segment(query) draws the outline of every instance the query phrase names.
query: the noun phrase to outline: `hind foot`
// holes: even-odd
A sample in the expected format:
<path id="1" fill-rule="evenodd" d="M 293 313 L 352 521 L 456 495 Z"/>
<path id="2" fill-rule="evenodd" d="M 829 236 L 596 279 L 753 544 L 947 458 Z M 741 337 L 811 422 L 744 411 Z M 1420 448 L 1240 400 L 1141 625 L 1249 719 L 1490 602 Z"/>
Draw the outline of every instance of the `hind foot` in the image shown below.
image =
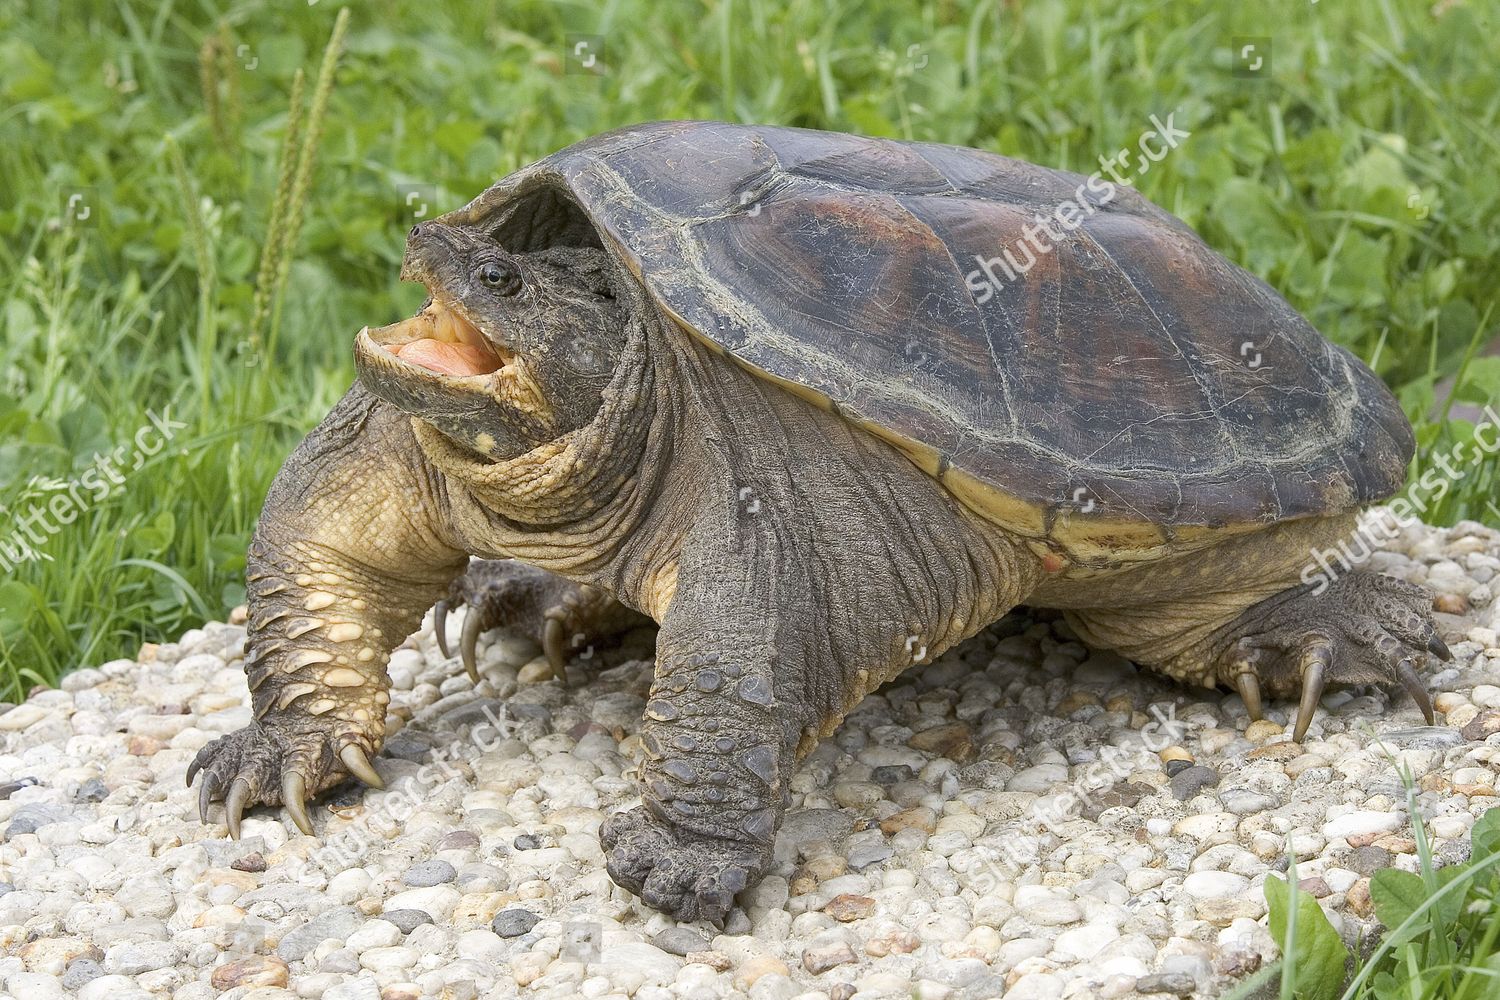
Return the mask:
<path id="1" fill-rule="evenodd" d="M 605 592 L 514 560 L 477 560 L 450 585 L 449 596 L 435 606 L 434 629 L 442 655 L 452 657 L 445 630 L 448 612 L 455 607 L 468 606 L 458 648 L 464 665 L 471 678 L 478 683 L 477 644 L 480 635 L 497 627 L 537 642 L 546 656 L 556 678 L 567 686 L 566 665 L 574 656 L 591 657 L 595 643 L 603 643 L 638 625 L 649 623 L 649 618 L 622 605 Z"/>
<path id="2" fill-rule="evenodd" d="M 1291 588 L 1250 608 L 1223 633 L 1233 642 L 1218 664 L 1218 679 L 1238 689 L 1252 718 L 1260 718 L 1263 690 L 1276 698 L 1301 693 L 1293 740 L 1302 741 L 1325 688 L 1332 686 L 1402 684 L 1422 710 L 1430 726 L 1435 721 L 1431 700 L 1416 667 L 1430 654 L 1447 661 L 1452 657 L 1432 622 L 1430 593 L 1419 586 L 1373 572 L 1359 571 L 1340 577 L 1319 593 L 1312 587 Z"/>

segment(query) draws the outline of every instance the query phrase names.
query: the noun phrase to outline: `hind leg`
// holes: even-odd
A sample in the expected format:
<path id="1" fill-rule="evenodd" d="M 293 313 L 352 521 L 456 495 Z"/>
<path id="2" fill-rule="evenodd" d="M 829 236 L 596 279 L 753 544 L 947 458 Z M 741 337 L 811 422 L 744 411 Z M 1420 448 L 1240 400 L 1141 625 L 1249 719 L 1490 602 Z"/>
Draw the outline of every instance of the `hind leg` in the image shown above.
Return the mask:
<path id="1" fill-rule="evenodd" d="M 448 597 L 436 604 L 433 628 L 443 655 L 450 656 L 445 623 L 450 610 L 461 605 L 469 608 L 460 639 L 460 656 L 470 676 L 478 682 L 477 645 L 479 635 L 497 627 L 534 640 L 544 651 L 556 677 L 566 686 L 565 666 L 570 658 L 651 620 L 646 616 L 625 606 L 605 592 L 514 560 L 476 560 L 451 584 Z"/>
<path id="2" fill-rule="evenodd" d="M 1430 699 L 1417 670 L 1429 653 L 1445 660 L 1451 657 L 1431 617 L 1431 595 L 1422 587 L 1371 571 L 1357 570 L 1342 575 L 1323 587 L 1296 584 L 1266 596 L 1254 593 L 1236 609 L 1231 592 L 1176 598 L 1125 609 L 1093 609 L 1065 611 L 1071 626 L 1086 643 L 1111 648 L 1176 679 L 1238 690 L 1252 718 L 1260 718 L 1263 696 L 1300 700 L 1293 738 L 1301 741 L 1326 687 L 1399 684 L 1410 693 L 1431 724 L 1434 718 Z"/>

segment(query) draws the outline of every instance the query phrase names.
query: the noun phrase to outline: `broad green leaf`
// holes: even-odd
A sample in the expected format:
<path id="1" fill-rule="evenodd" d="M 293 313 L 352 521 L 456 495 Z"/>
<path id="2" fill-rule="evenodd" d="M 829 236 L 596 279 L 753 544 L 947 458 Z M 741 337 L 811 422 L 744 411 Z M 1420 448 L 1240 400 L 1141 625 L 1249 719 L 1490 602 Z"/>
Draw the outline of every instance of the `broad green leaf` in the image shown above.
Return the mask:
<path id="1" fill-rule="evenodd" d="M 1393 868 L 1378 871 L 1371 877 L 1370 892 L 1377 917 L 1386 928 L 1393 930 L 1402 924 L 1426 902 L 1427 894 L 1426 887 L 1420 875 Z"/>
<path id="2" fill-rule="evenodd" d="M 1234 177 L 1225 182 L 1214 202 L 1213 211 L 1216 221 L 1236 242 L 1247 248 L 1289 244 L 1292 239 L 1269 192 L 1263 185 L 1244 178 Z"/>
<path id="3" fill-rule="evenodd" d="M 1293 891 L 1284 880 L 1271 876 L 1264 882 L 1264 892 L 1269 908 L 1270 926 L 1273 937 L 1282 947 L 1285 958 L 1294 963 L 1296 970 L 1296 993 L 1301 1000 L 1335 1000 L 1344 981 L 1348 951 L 1314 897 L 1306 893 Z M 1287 948 L 1286 931 L 1293 895 L 1296 904 L 1295 939 Z"/>
<path id="4" fill-rule="evenodd" d="M 1477 821 L 1471 831 L 1471 862 L 1479 862 L 1500 851 L 1500 807 L 1487 810 Z"/>

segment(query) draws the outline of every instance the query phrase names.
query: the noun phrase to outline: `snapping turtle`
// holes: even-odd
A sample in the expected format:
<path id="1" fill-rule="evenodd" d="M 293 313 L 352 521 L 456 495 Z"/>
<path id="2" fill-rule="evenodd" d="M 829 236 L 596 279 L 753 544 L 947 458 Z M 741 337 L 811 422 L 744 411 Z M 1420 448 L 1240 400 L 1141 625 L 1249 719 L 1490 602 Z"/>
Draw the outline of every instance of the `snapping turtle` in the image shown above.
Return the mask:
<path id="1" fill-rule="evenodd" d="M 1182 223 L 1126 188 L 969 149 L 781 128 L 684 121 L 626 128 L 573 145 L 501 180 L 464 208 L 410 230 L 402 273 L 431 292 L 414 318 L 357 335 L 358 382 L 285 463 L 268 497 L 248 557 L 247 668 L 256 721 L 202 749 L 188 774 L 203 773 L 200 806 L 225 797 L 231 834 L 247 805 L 280 803 L 310 833 L 305 800 L 351 774 L 374 785 L 388 702 L 387 655 L 444 595 L 476 604 L 462 644 L 471 667 L 478 628 L 504 623 L 530 630 L 560 665 L 571 642 L 658 621 L 656 670 L 642 725 L 641 806 L 611 815 L 600 830 L 612 878 L 675 917 L 719 922 L 767 864 L 795 764 L 875 687 L 973 634 L 1021 602 L 1060 609 L 1080 638 L 1188 683 L 1237 689 L 1258 718 L 1263 696 L 1301 696 L 1295 738 L 1303 738 L 1325 685 L 1402 682 L 1432 718 L 1417 662 L 1446 654 L 1422 588 L 1354 567 L 1313 580 L 1310 569 L 1355 529 L 1357 509 L 1398 489 L 1414 445 L 1411 429 L 1392 396 L 1363 364 L 1323 338 L 1269 287 L 1215 254 Z"/>

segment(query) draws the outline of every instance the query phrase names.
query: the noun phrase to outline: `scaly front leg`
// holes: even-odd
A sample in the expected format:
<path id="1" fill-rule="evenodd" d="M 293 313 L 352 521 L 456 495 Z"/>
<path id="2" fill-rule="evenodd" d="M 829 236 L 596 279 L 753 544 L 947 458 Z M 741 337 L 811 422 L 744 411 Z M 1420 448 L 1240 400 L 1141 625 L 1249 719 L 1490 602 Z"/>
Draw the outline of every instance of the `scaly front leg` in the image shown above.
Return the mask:
<path id="1" fill-rule="evenodd" d="M 757 881 L 769 861 L 804 725 L 817 710 L 804 691 L 810 665 L 803 642 L 811 632 L 811 595 L 771 523 L 742 514 L 730 528 L 709 517 L 692 532 L 680 556 L 677 589 L 658 635 L 655 679 L 646 707 L 641 739 L 646 757 L 641 776 L 643 806 L 609 816 L 600 832 L 611 877 L 652 906 L 682 920 L 705 919 L 722 926 L 737 893 Z"/>
<path id="2" fill-rule="evenodd" d="M 350 774 L 378 787 L 380 780 L 370 761 L 382 744 L 389 683 L 385 670 L 390 651 L 417 627 L 425 611 L 466 563 L 466 555 L 445 538 L 436 512 L 445 509 L 441 485 L 423 465 L 406 416 L 355 386 L 288 459 L 269 492 L 246 562 L 249 615 L 246 664 L 255 722 L 202 748 L 186 773 L 189 786 L 201 770 L 200 814 L 206 824 L 210 802 L 225 798 L 229 833 L 237 838 L 244 809 L 255 804 L 284 804 L 300 830 L 313 833 L 304 802 Z"/>

